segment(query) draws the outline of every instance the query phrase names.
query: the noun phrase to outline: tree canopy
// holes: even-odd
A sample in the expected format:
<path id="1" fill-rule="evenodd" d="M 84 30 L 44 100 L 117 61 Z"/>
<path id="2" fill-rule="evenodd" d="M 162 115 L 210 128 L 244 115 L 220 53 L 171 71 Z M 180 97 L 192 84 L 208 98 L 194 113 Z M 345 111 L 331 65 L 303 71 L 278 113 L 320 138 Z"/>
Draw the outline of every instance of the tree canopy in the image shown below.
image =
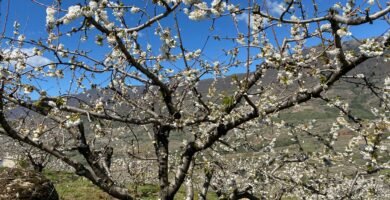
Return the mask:
<path id="1" fill-rule="evenodd" d="M 230 1 L 226 0 L 161 0 L 129 1 L 87 0 L 83 1 L 33 0 L 35 6 L 46 12 L 46 32 L 34 38 L 23 32 L 23 24 L 15 21 L 12 28 L 5 26 L 0 39 L 0 114 L 1 134 L 23 146 L 33 147 L 29 152 L 50 156 L 51 161 L 70 167 L 73 172 L 88 179 L 102 190 L 118 199 L 138 199 L 137 194 L 127 189 L 129 184 L 158 184 L 160 199 L 173 199 L 181 187 L 186 189 L 187 199 L 206 199 L 207 192 L 213 192 L 221 199 L 281 199 L 286 197 L 327 199 L 386 198 L 389 193 L 389 132 L 390 80 L 388 63 L 390 43 L 389 22 L 390 2 L 369 0 L 349 0 L 336 3 L 317 1 L 287 0 L 283 1 L 267 0 Z M 12 8 L 6 11 L 12 14 Z"/>

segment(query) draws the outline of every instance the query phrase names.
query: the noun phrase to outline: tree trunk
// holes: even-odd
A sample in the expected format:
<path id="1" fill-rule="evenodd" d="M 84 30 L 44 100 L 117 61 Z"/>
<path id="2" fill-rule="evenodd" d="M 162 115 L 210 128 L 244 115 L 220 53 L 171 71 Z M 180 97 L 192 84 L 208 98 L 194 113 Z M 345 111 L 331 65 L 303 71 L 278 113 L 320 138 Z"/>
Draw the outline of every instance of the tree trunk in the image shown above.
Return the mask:
<path id="1" fill-rule="evenodd" d="M 169 195 L 169 189 L 168 168 L 169 145 L 169 141 L 168 139 L 170 130 L 168 127 L 156 125 L 154 128 L 154 140 L 155 138 L 154 144 L 157 158 L 158 162 L 158 171 L 159 185 L 160 189 L 159 196 L 161 200 L 170 200 L 174 198 Z"/>
<path id="2" fill-rule="evenodd" d="M 194 198 L 193 182 L 192 177 L 193 173 L 194 163 L 195 161 L 193 160 L 190 165 L 187 177 L 186 184 L 186 200 L 193 200 Z"/>
<path id="3" fill-rule="evenodd" d="M 205 171 L 205 179 L 201 189 L 201 192 L 199 194 L 199 200 L 206 200 L 207 195 L 208 191 L 211 181 L 213 174 L 213 169 L 209 169 L 207 168 L 203 171 Z"/>

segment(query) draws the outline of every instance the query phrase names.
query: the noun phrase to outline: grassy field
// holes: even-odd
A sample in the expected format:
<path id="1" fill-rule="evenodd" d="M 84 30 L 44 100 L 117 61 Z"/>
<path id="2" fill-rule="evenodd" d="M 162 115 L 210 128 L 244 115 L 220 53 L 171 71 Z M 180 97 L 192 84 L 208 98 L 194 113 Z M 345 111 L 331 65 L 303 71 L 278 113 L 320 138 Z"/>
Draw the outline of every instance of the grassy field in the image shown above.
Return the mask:
<path id="1" fill-rule="evenodd" d="M 112 198 L 109 195 L 103 192 L 98 188 L 90 183 L 89 181 L 84 178 L 78 176 L 71 173 L 54 171 L 46 171 L 45 176 L 53 182 L 59 195 L 61 200 L 75 200 L 77 199 L 94 200 L 92 199 L 107 200 Z"/>
<path id="2" fill-rule="evenodd" d="M 84 178 L 71 173 L 66 172 L 52 171 L 45 171 L 45 176 L 53 182 L 59 195 L 61 200 L 109 200 L 114 199 L 95 186 L 88 180 Z M 137 187 L 134 185 L 129 185 L 128 188 L 137 199 L 148 200 L 153 200 L 157 199 L 158 191 L 158 186 L 156 185 L 144 184 L 146 185 L 137 185 Z M 179 200 L 181 199 L 185 199 L 185 192 L 183 188 L 181 188 L 175 198 Z M 209 193 L 207 199 L 214 200 L 218 199 L 215 193 Z M 195 192 L 195 199 L 198 199 L 196 191 Z"/>

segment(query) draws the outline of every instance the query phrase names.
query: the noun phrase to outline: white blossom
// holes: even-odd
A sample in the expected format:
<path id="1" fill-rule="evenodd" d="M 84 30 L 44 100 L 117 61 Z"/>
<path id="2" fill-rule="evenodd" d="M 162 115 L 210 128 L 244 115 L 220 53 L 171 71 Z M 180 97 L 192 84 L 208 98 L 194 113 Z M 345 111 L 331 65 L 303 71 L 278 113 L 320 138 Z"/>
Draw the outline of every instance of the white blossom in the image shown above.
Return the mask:
<path id="1" fill-rule="evenodd" d="M 53 101 L 48 101 L 48 105 L 52 107 L 56 107 L 57 106 L 55 102 Z"/>
<path id="2" fill-rule="evenodd" d="M 385 85 L 384 89 L 389 91 L 390 93 L 390 77 L 386 77 L 384 81 L 384 87 Z"/>
<path id="3" fill-rule="evenodd" d="M 73 114 L 69 115 L 68 115 L 64 118 L 66 118 L 66 120 L 65 124 L 64 124 L 66 128 L 69 128 L 79 125 L 81 122 L 80 116 Z"/>
<path id="4" fill-rule="evenodd" d="M 136 13 L 140 12 L 141 9 L 137 7 L 134 7 L 134 6 L 130 9 L 131 13 Z"/>
<path id="5" fill-rule="evenodd" d="M 205 2 L 201 3 L 195 4 L 195 10 L 189 13 L 189 19 L 194 20 L 201 20 L 206 18 L 208 13 L 207 11 L 208 9 L 207 4 Z"/>
<path id="6" fill-rule="evenodd" d="M 327 23 L 320 26 L 320 31 L 323 32 L 330 32 L 331 30 L 331 24 Z"/>
<path id="7" fill-rule="evenodd" d="M 90 9 L 94 11 L 97 10 L 98 6 L 98 3 L 95 1 L 91 0 L 89 3 L 89 7 L 92 8 Z"/>
<path id="8" fill-rule="evenodd" d="M 34 88 L 35 87 L 31 86 L 28 85 L 23 88 L 24 90 L 22 91 L 26 94 L 31 94 L 29 93 L 33 92 Z"/>
<path id="9" fill-rule="evenodd" d="M 83 7 L 82 10 L 83 15 L 87 17 L 92 17 L 94 15 L 94 11 L 89 7 Z"/>
<path id="10" fill-rule="evenodd" d="M 25 40 L 25 36 L 22 34 L 20 35 L 19 35 L 17 39 L 19 43 L 19 44 L 23 44 L 24 40 Z"/>
<path id="11" fill-rule="evenodd" d="M 364 44 L 360 45 L 359 48 L 361 53 L 369 57 L 373 57 L 382 55 L 383 53 L 383 48 L 379 42 L 377 42 L 373 39 L 369 39 L 365 40 Z"/>
<path id="12" fill-rule="evenodd" d="M 356 76 L 357 78 L 361 78 L 361 79 L 365 77 L 365 75 L 360 73 L 361 74 L 357 74 Z"/>
<path id="13" fill-rule="evenodd" d="M 196 4 L 194 3 L 198 3 L 201 1 L 199 0 L 182 0 L 184 4 L 189 5 Z"/>
<path id="14" fill-rule="evenodd" d="M 337 35 L 339 35 L 341 37 L 348 36 L 352 35 L 351 32 L 350 33 L 346 27 L 343 27 L 337 30 Z"/>
<path id="15" fill-rule="evenodd" d="M 56 10 L 52 7 L 47 7 L 46 12 L 46 26 L 49 26 L 47 27 L 52 28 L 54 26 L 55 20 L 55 16 Z"/>
<path id="16" fill-rule="evenodd" d="M 64 127 L 70 128 L 78 125 L 82 122 L 81 121 L 80 119 L 74 120 L 69 119 L 69 120 L 66 121 L 64 125 L 66 126 Z"/>
<path id="17" fill-rule="evenodd" d="M 68 12 L 67 13 L 63 18 L 63 20 L 64 24 L 68 24 L 69 23 L 75 19 L 81 16 L 82 15 L 82 11 L 80 5 L 74 5 L 76 6 L 71 6 L 68 8 Z"/>
<path id="18" fill-rule="evenodd" d="M 278 78 L 279 82 L 285 85 L 291 85 L 293 82 L 293 73 L 292 73 L 288 71 L 280 71 L 278 74 Z"/>

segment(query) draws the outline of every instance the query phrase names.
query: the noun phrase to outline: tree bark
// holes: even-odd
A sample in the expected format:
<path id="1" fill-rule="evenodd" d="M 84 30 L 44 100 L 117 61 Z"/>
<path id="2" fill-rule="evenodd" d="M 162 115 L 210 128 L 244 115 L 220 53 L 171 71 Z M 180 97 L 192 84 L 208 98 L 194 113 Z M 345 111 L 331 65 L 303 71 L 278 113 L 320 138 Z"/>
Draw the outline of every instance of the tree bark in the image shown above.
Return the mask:
<path id="1" fill-rule="evenodd" d="M 195 161 L 193 160 L 190 165 L 190 166 L 187 177 L 186 184 L 186 200 L 193 200 L 194 198 L 193 181 L 192 177 L 193 173 L 193 169 L 195 164 L 194 163 Z"/>
<path id="2" fill-rule="evenodd" d="M 168 161 L 169 151 L 169 139 L 168 141 L 170 131 L 169 127 L 157 125 L 155 125 L 154 128 L 154 140 L 155 152 L 157 157 L 158 163 L 158 171 L 159 185 L 160 189 L 159 196 L 161 200 L 169 200 L 173 199 L 173 195 L 169 195 L 169 188 L 168 169 L 169 165 Z"/>
<path id="3" fill-rule="evenodd" d="M 213 169 L 207 169 L 207 168 L 203 171 L 205 171 L 205 179 L 201 189 L 201 192 L 199 194 L 199 200 L 205 200 L 207 199 L 207 195 L 208 191 L 211 181 L 213 174 Z"/>

